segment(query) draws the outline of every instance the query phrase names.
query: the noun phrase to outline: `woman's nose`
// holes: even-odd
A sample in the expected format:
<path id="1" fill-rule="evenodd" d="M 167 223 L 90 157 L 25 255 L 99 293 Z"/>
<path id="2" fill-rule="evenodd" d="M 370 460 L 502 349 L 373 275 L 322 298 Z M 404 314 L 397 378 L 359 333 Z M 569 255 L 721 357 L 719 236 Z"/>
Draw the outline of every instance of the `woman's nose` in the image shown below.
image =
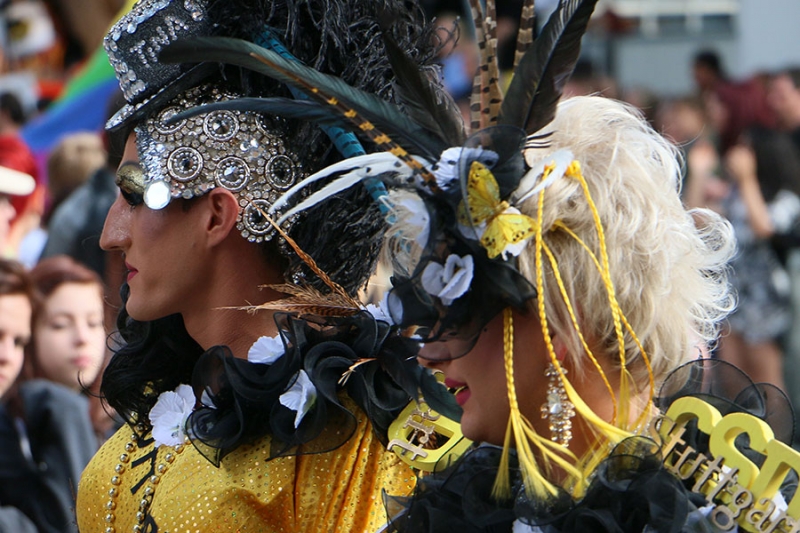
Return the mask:
<path id="1" fill-rule="evenodd" d="M 12 356 L 14 352 L 17 348 L 14 337 L 10 335 L 0 332 L 0 366 L 7 364 L 12 360 Z"/>
<path id="2" fill-rule="evenodd" d="M 74 324 L 74 334 L 73 338 L 76 346 L 81 346 L 88 343 L 89 338 L 90 334 L 90 327 L 88 323 L 82 323 L 79 321 Z"/>

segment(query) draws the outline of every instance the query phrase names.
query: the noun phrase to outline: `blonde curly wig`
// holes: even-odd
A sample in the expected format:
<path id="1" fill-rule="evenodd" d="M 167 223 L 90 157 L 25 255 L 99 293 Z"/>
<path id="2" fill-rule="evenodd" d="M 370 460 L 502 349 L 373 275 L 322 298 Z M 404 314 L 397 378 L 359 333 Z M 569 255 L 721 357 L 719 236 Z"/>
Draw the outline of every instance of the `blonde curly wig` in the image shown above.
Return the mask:
<path id="1" fill-rule="evenodd" d="M 563 100 L 547 131 L 553 131 L 548 148 L 532 154 L 541 158 L 559 149 L 569 149 L 579 162 L 603 226 L 612 282 L 615 288 L 617 301 L 650 359 L 656 384 L 675 366 L 695 358 L 703 347 L 713 344 L 722 320 L 736 304 L 727 280 L 727 264 L 735 249 L 730 223 L 706 209 L 685 210 L 679 195 L 681 162 L 676 148 L 649 126 L 638 111 L 624 103 L 592 95 Z M 557 180 L 545 190 L 542 212 L 544 239 L 554 254 L 585 337 L 598 349 L 597 356 L 619 360 L 619 350 L 607 293 L 592 256 L 567 232 L 555 226 L 558 221 L 577 235 L 600 258 L 599 239 L 592 213 L 579 181 L 565 177 Z M 544 301 L 551 333 L 559 335 L 566 344 L 575 369 L 585 368 L 584 350 L 573 326 L 548 261 L 544 263 Z M 642 387 L 646 372 L 635 340 L 625 332 L 625 351 L 629 369 Z M 531 281 L 537 279 L 533 239 L 520 255 L 520 270 Z M 538 195 L 518 206 L 524 214 L 537 218 Z"/>

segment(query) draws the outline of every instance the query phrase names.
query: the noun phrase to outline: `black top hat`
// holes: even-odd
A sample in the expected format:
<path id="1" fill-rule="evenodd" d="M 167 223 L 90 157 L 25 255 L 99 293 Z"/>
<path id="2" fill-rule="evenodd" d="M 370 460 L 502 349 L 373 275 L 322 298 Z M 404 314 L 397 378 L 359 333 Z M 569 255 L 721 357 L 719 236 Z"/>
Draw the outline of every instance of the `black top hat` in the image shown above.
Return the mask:
<path id="1" fill-rule="evenodd" d="M 207 0 L 141 0 L 111 28 L 104 40 L 104 46 L 127 103 L 105 124 L 108 130 L 113 131 L 140 119 L 151 110 L 170 100 L 186 89 L 196 84 L 216 69 L 214 64 L 185 65 L 163 63 L 158 60 L 159 52 L 170 44 L 180 39 L 210 35 L 214 26 L 207 13 Z"/>

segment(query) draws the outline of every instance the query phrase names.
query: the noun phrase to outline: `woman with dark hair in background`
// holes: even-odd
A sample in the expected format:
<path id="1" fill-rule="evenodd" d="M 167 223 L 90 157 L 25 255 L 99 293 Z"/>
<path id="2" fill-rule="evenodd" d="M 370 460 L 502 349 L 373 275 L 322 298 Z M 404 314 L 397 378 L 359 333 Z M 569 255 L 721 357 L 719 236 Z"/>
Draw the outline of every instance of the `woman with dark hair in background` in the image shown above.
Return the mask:
<path id="1" fill-rule="evenodd" d="M 75 532 L 74 497 L 80 473 L 98 446 L 88 414 L 86 399 L 59 385 L 43 380 L 26 381 L 13 385 L 23 365 L 23 350 L 31 338 L 31 318 L 35 319 L 39 297 L 32 281 L 21 265 L 11 261 L 0 261 L 0 388 L 2 403 L 0 407 L 0 531 L 17 532 Z"/>
<path id="2" fill-rule="evenodd" d="M 34 323 L 31 342 L 26 348 L 26 369 L 23 374 L 27 379 L 42 379 L 51 381 L 67 388 L 84 398 L 83 392 L 88 389 L 93 390 L 102 370 L 106 351 L 106 334 L 103 322 L 103 288 L 100 278 L 96 273 L 67 256 L 62 255 L 43 259 L 31 271 L 31 277 L 42 298 L 41 306 Z M 113 425 L 112 420 L 104 410 L 95 396 L 89 395 L 86 410 L 91 413 L 95 431 L 102 442 Z"/>

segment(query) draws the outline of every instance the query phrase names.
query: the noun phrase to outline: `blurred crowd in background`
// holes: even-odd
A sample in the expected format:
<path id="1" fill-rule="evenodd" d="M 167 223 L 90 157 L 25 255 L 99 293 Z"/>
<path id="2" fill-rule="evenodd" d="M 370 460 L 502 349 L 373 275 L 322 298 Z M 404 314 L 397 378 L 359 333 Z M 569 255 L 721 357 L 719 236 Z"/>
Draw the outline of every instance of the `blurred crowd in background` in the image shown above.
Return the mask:
<path id="1" fill-rule="evenodd" d="M 124 0 L 21 0 L 0 2 L 0 166 L 32 175 L 30 188 L 0 172 L 0 404 L 0 531 L 14 531 L 14 512 L 37 516 L 41 531 L 72 531 L 71 506 L 78 474 L 100 444 L 120 422 L 105 410 L 95 395 L 104 362 L 110 356 L 119 289 L 125 274 L 121 257 L 106 254 L 97 246 L 105 215 L 117 195 L 114 176 L 121 152 L 102 132 L 103 121 L 122 105 L 110 67 L 100 47 L 103 34 L 124 6 Z M 565 91 L 566 95 L 598 94 L 628 102 L 640 110 L 656 129 L 675 142 L 684 159 L 683 196 L 687 208 L 712 208 L 728 218 L 736 231 L 739 251 L 732 266 L 739 304 L 719 343 L 704 354 L 734 362 L 755 380 L 779 387 L 800 404 L 800 64 L 739 79 L 729 77 L 717 51 L 700 48 L 684 67 L 693 73 L 694 89 L 683 96 L 660 97 L 657 88 L 620 90 L 614 79 L 587 59 L 580 61 Z M 436 17 L 444 85 L 461 105 L 467 122 L 477 50 L 464 18 L 467 14 L 459 0 L 424 1 L 428 16 Z M 498 55 L 502 72 L 512 69 L 520 1 L 498 2 Z M 33 470 L 41 486 L 26 486 Z M 539 10 L 551 9 L 553 2 L 540 1 Z"/>

